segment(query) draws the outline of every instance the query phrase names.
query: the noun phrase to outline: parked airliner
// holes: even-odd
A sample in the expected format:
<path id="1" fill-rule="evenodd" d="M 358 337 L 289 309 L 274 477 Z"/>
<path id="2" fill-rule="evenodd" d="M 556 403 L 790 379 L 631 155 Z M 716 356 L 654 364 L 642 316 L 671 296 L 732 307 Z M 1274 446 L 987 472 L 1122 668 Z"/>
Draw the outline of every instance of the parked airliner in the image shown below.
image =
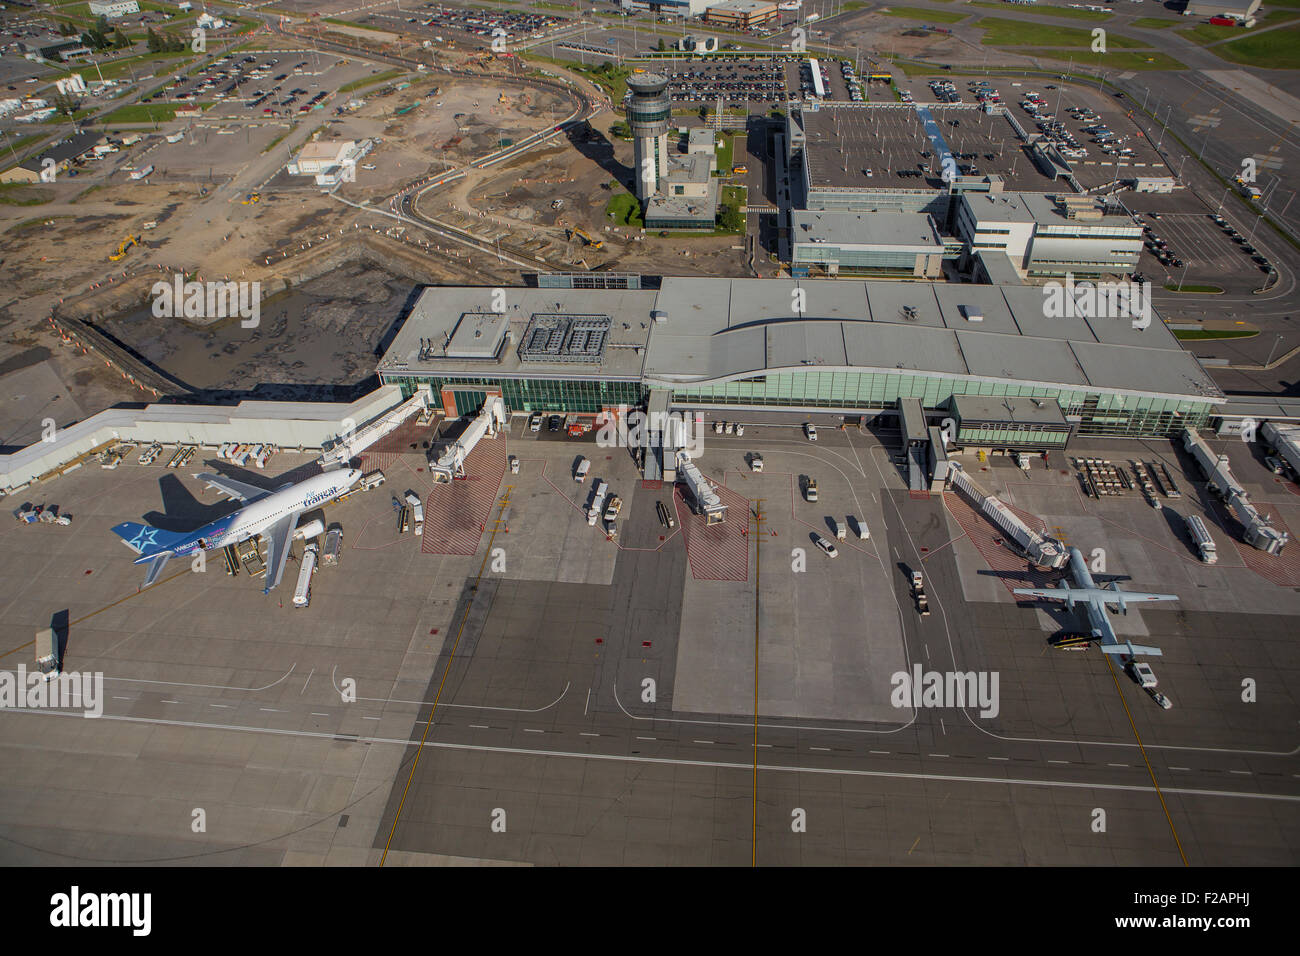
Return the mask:
<path id="1" fill-rule="evenodd" d="M 1068 547 L 1068 570 L 1073 586 L 1062 583 L 1058 588 L 1014 588 L 1014 594 L 1048 600 L 1065 602 L 1067 609 L 1073 611 L 1076 603 L 1083 604 L 1087 613 L 1092 638 L 1101 644 L 1102 653 L 1119 656 L 1123 660 L 1139 654 L 1159 656 L 1163 653 L 1159 647 L 1134 644 L 1128 641 L 1121 641 L 1116 634 L 1107 614 L 1107 605 L 1116 605 L 1122 613 L 1127 613 L 1127 605 L 1137 602 L 1176 601 L 1179 596 L 1172 594 L 1121 591 L 1116 583 L 1112 582 L 1109 588 L 1099 587 L 1092 577 L 1082 552 L 1077 547 Z"/>
<path id="2" fill-rule="evenodd" d="M 243 508 L 215 520 L 192 532 L 172 532 L 135 522 L 124 522 L 111 528 L 139 556 L 134 563 L 149 565 L 143 588 L 152 585 L 169 559 L 222 548 L 242 542 L 255 535 L 262 535 L 268 542 L 265 594 L 279 584 L 290 548 L 291 537 L 300 515 L 307 509 L 323 505 L 346 493 L 362 477 L 359 469 L 338 469 L 285 485 L 271 491 L 216 474 L 204 473 L 193 476 L 229 497 L 245 503 Z"/>

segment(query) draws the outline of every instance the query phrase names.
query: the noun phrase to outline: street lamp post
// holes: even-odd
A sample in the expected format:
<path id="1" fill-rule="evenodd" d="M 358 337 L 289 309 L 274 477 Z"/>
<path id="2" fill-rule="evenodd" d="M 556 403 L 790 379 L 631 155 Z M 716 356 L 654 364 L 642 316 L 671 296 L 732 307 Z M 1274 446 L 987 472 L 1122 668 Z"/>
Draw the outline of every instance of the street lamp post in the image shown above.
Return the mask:
<path id="1" fill-rule="evenodd" d="M 1283 337 L 1283 334 L 1278 334 L 1275 339 L 1275 341 L 1270 351 L 1268 358 L 1264 364 L 1266 368 L 1271 365 L 1275 351 L 1282 341 Z"/>

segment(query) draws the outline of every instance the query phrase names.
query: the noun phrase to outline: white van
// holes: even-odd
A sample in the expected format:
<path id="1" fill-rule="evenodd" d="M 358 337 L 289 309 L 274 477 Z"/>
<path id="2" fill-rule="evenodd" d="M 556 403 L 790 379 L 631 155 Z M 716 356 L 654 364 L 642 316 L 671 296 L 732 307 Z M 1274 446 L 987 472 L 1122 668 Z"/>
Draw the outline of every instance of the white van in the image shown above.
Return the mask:
<path id="1" fill-rule="evenodd" d="M 587 475 L 590 469 L 591 462 L 585 457 L 581 459 L 576 468 L 574 474 L 575 481 L 579 483 L 584 483 Z"/>
<path id="2" fill-rule="evenodd" d="M 298 580 L 293 599 L 294 607 L 307 607 L 310 601 L 311 589 L 311 579 L 315 569 L 318 549 L 316 544 L 312 543 L 304 548 Z"/>

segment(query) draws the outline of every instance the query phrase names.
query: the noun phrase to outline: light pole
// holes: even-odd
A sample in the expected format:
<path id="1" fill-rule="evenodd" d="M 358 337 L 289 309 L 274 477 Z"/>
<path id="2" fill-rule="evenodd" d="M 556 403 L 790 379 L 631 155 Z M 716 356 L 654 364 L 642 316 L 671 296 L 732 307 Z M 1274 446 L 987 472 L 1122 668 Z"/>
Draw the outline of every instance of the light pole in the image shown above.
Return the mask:
<path id="1" fill-rule="evenodd" d="M 1262 212 L 1258 214 L 1256 219 L 1252 226 L 1247 238 L 1248 243 L 1253 240 L 1253 234 L 1260 220 L 1262 219 L 1263 214 Z"/>
<path id="2" fill-rule="evenodd" d="M 1227 195 L 1230 187 L 1224 189 L 1225 190 L 1218 206 L 1218 212 L 1221 213 Z"/>
<path id="3" fill-rule="evenodd" d="M 1282 342 L 1283 336 L 1282 334 L 1278 334 L 1270 351 L 1268 358 L 1264 364 L 1266 368 L 1271 365 L 1274 354 L 1278 346 Z"/>
<path id="4" fill-rule="evenodd" d="M 1180 293 L 1190 264 L 1190 260 L 1187 260 L 1184 265 L 1183 271 L 1178 285 L 1178 290 Z"/>

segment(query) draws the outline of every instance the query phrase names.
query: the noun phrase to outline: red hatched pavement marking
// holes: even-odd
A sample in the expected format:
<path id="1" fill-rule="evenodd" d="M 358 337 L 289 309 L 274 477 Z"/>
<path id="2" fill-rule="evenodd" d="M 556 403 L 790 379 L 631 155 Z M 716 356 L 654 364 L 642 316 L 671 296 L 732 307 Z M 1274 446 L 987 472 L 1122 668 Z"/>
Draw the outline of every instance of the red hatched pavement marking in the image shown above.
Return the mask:
<path id="1" fill-rule="evenodd" d="M 506 469 L 506 441 L 503 434 L 494 439 L 484 438 L 467 458 L 465 465 L 466 477 L 443 484 L 435 484 L 426 497 L 424 530 L 421 553 L 456 555 L 472 555 L 476 552 L 490 516 Z"/>
<path id="2" fill-rule="evenodd" d="M 945 492 L 942 496 L 944 503 L 992 570 L 1000 572 L 1002 581 L 1009 591 L 1019 587 L 1036 588 L 1045 587 L 1054 578 L 1048 573 L 1035 570 L 1025 558 L 1019 556 L 1006 545 L 998 542 L 1006 538 L 1004 533 L 992 525 L 955 492 Z M 1042 522 L 1037 516 L 1008 504 L 1009 508 L 1031 527 L 1043 528 Z"/>
<path id="3" fill-rule="evenodd" d="M 1282 587 L 1300 587 L 1300 543 L 1290 539 L 1279 555 L 1270 555 L 1252 547 L 1243 540 L 1243 527 L 1230 510 L 1216 500 L 1214 506 L 1220 526 L 1228 534 L 1247 567 L 1262 577 Z M 1282 518 L 1264 502 L 1255 502 L 1255 506 L 1264 514 L 1270 515 L 1272 526 L 1279 531 L 1289 533 L 1290 529 Z"/>
<path id="4" fill-rule="evenodd" d="M 711 526 L 706 525 L 704 516 L 693 513 L 687 504 L 680 488 L 674 485 L 673 494 L 674 509 L 684 536 L 691 573 L 695 580 L 746 581 L 748 576 L 749 526 L 749 500 L 722 485 L 713 486 L 728 509 L 726 522 Z"/>

